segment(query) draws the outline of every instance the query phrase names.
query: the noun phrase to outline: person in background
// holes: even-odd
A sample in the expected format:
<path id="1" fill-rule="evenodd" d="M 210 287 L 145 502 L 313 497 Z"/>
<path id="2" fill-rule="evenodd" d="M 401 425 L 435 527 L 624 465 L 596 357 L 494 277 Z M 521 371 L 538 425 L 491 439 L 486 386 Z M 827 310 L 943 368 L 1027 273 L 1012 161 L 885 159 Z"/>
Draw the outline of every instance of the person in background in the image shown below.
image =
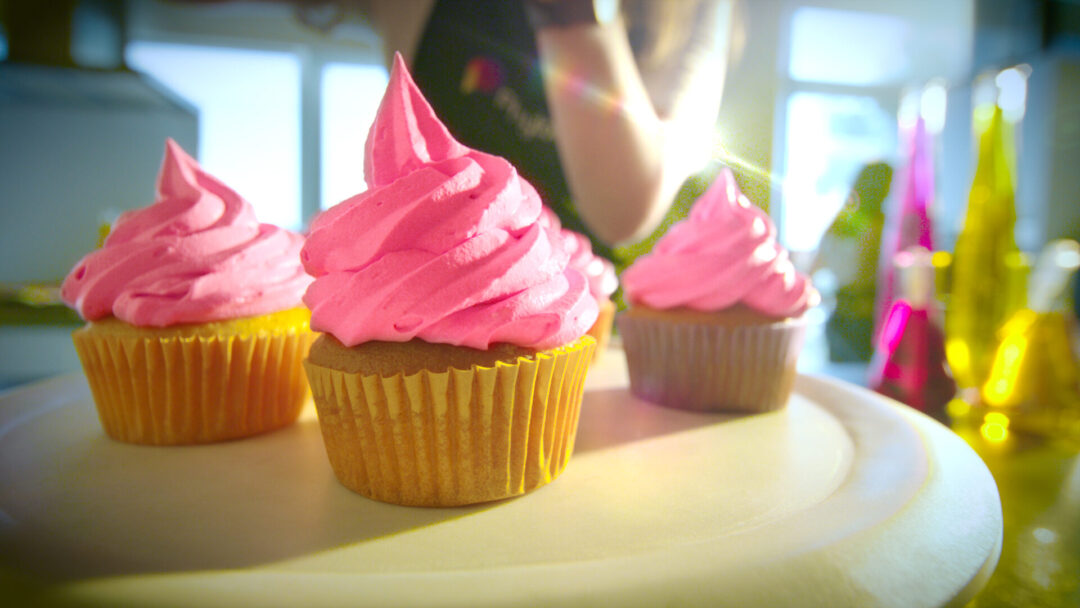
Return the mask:
<path id="1" fill-rule="evenodd" d="M 456 138 L 466 145 L 509 159 L 535 187 L 567 228 L 590 235 L 595 251 L 622 266 L 643 249 L 640 245 L 664 221 L 682 184 L 710 161 L 726 67 L 733 9 L 731 0 L 624 0 L 620 3 L 589 0 L 420 0 L 409 2 L 367 0 L 362 8 L 383 39 L 388 62 L 396 50 L 402 53 L 418 86 Z M 617 249 L 617 245 L 640 243 L 634 249 Z"/>
<path id="2" fill-rule="evenodd" d="M 863 167 L 856 178 L 846 203 L 824 234 L 813 264 L 814 281 L 822 286 L 830 283 L 835 285 L 835 305 L 826 323 L 826 333 L 830 360 L 837 362 L 868 362 L 873 353 L 874 313 L 877 280 L 876 275 L 885 216 L 883 206 L 891 187 L 893 169 L 885 162 L 874 162 Z M 820 280 L 824 270 L 832 274 L 831 280 Z"/>

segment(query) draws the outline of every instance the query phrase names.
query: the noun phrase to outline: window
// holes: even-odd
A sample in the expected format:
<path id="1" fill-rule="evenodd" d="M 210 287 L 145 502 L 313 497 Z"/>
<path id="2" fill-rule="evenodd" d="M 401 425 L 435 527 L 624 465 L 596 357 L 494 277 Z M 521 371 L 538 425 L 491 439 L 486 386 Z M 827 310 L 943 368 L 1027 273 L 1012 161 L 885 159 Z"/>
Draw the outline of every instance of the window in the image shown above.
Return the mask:
<path id="1" fill-rule="evenodd" d="M 909 73 L 908 57 L 909 23 L 895 15 L 800 6 L 791 13 L 787 62 L 783 79 L 787 93 L 780 96 L 777 116 L 781 125 L 777 164 L 782 176 L 778 220 L 781 241 L 794 252 L 812 251 L 846 199 L 857 172 L 868 162 L 896 158 L 897 144 L 896 114 L 900 89 L 898 83 Z"/>
<path id="2" fill-rule="evenodd" d="M 874 97 L 847 95 L 799 92 L 787 98 L 783 190 L 784 194 L 780 220 L 781 238 L 788 247 L 796 251 L 809 251 L 816 248 L 820 238 L 844 203 L 857 173 L 870 160 L 889 157 L 897 150 L 896 114 L 885 109 Z"/>
<path id="3" fill-rule="evenodd" d="M 923 3 L 869 3 L 867 11 L 830 8 L 828 3 L 849 8 L 862 4 L 835 0 L 821 0 L 811 7 L 794 0 L 788 3 L 786 34 L 782 39 L 779 91 L 775 115 L 774 167 L 781 179 L 772 199 L 782 242 L 795 252 L 812 252 L 847 196 L 857 172 L 867 163 L 884 160 L 897 169 L 900 158 L 897 118 L 904 89 L 921 86 L 935 78 L 963 80 L 970 70 L 973 10 L 970 2 Z M 939 187 L 950 185 L 951 176 L 944 176 Z"/>
<path id="4" fill-rule="evenodd" d="M 790 52 L 788 68 L 789 77 L 796 81 L 830 83 L 857 86 L 873 86 L 902 80 L 909 70 L 907 46 L 910 37 L 908 23 L 897 17 L 890 15 L 809 7 L 802 7 L 794 11 L 791 22 Z"/>
<path id="5" fill-rule="evenodd" d="M 388 79 L 388 74 L 384 66 L 341 63 L 331 63 L 324 66 L 322 73 L 321 97 L 322 109 L 321 134 L 321 209 L 325 209 L 367 189 L 363 175 L 365 142 Z"/>
<path id="6" fill-rule="evenodd" d="M 150 75 L 197 108 L 199 113 L 199 151 L 189 150 L 208 172 L 218 177 L 252 204 L 260 220 L 294 229 L 300 228 L 302 221 L 300 197 L 300 63 L 295 53 L 145 41 L 136 41 L 128 45 L 125 58 L 131 67 Z"/>

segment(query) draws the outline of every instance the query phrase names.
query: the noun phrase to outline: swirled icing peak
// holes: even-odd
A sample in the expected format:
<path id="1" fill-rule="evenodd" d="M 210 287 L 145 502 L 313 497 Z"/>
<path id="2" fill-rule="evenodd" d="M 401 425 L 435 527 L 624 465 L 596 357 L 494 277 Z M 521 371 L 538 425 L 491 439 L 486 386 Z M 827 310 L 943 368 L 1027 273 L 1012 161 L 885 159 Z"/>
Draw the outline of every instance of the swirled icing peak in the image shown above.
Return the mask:
<path id="1" fill-rule="evenodd" d="M 402 342 L 414 339 L 483 349 L 500 342 L 541 349 L 568 343 L 584 334 L 598 314 L 583 274 L 568 267 L 569 255 L 554 235 L 538 222 L 541 206 L 538 194 L 505 159 L 472 150 L 454 140 L 413 83 L 399 55 L 366 143 L 365 176 L 369 189 L 329 209 L 314 220 L 301 256 L 306 270 L 316 278 L 303 299 L 312 311 L 312 328 L 331 334 L 347 347 L 373 340 Z"/>
<path id="2" fill-rule="evenodd" d="M 608 299 L 618 289 L 618 281 L 614 266 L 610 261 L 593 253 L 591 242 L 584 234 L 562 227 L 558 217 L 549 207 L 543 206 L 540 222 L 557 236 L 570 257 L 568 264 L 583 274 L 588 281 L 591 294 L 598 300 Z"/>
<path id="3" fill-rule="evenodd" d="M 205 171 L 174 140 L 168 139 L 158 180 L 156 201 L 147 207 L 123 213 L 117 220 L 102 248 L 85 256 L 75 266 L 61 285 L 61 298 L 87 321 L 111 316 L 138 326 L 162 327 L 182 323 L 201 323 L 272 313 L 301 305 L 301 297 L 310 280 L 298 262 L 303 236 L 269 224 L 258 223 L 250 203 Z"/>
<path id="4" fill-rule="evenodd" d="M 621 281 L 630 302 L 660 309 L 682 307 L 702 311 L 717 311 L 742 304 L 765 315 L 780 318 L 798 316 L 820 301 L 820 296 L 806 277 L 795 270 L 787 252 L 777 243 L 775 225 L 763 211 L 752 204 L 739 190 L 732 172 L 725 168 L 710 187 L 695 203 L 688 217 L 674 225 L 649 254 L 640 258 L 622 274 Z"/>

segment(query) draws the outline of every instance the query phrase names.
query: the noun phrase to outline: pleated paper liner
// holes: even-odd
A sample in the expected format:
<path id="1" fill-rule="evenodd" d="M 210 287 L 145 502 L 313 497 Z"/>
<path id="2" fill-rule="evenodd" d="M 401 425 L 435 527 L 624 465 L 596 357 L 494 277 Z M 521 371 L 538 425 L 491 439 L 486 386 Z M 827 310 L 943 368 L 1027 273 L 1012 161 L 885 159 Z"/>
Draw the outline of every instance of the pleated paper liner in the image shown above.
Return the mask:
<path id="1" fill-rule="evenodd" d="M 797 358 L 805 335 L 805 320 L 795 319 L 768 324 L 733 326 L 673 322 L 666 320 L 621 315 L 616 319 L 627 358 L 631 393 L 640 398 L 668 407 L 700 411 L 763 412 L 783 408 L 788 401 L 796 373 Z"/>
<path id="2" fill-rule="evenodd" d="M 552 481 L 564 470 L 574 446 L 585 378 L 595 347 L 595 340 L 585 335 L 574 343 L 494 366 L 389 376 L 352 374 L 305 361 L 328 457 L 334 472 L 343 485 L 367 497 L 389 503 L 418 506 L 455 506 L 489 501 L 520 495 Z"/>
<path id="3" fill-rule="evenodd" d="M 606 348 L 610 340 L 616 311 L 616 306 L 614 302 L 609 299 L 599 302 L 599 314 L 597 319 L 587 333 L 595 338 L 597 344 L 593 359 L 593 363 L 597 359 Z"/>
<path id="4" fill-rule="evenodd" d="M 267 329 L 251 334 L 167 336 L 160 330 L 151 330 L 143 337 L 137 328 L 117 332 L 93 323 L 73 332 L 73 340 L 87 378 L 103 428 L 110 437 L 124 442 L 152 445 L 179 445 L 207 443 L 253 436 L 292 424 L 311 396 L 301 365 L 316 335 L 303 325 Z"/>

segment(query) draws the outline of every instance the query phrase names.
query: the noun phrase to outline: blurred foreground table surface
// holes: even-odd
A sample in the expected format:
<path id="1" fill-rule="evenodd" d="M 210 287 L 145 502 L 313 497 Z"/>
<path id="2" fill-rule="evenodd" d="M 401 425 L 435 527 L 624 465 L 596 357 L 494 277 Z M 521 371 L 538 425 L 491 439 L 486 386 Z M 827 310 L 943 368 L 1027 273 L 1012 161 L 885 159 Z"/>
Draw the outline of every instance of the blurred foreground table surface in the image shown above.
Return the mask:
<path id="1" fill-rule="evenodd" d="M 340 486 L 329 469 L 313 409 L 288 429 L 241 441 L 181 448 L 150 448 L 117 443 L 103 436 L 82 374 L 63 376 L 0 395 L 0 559 L 4 564 L 1 595 L 44 593 L 32 599 L 64 604 L 319 606 L 506 605 L 733 606 L 908 606 L 965 605 L 984 587 L 999 559 L 1002 521 L 998 492 L 986 466 L 958 436 L 927 417 L 845 382 L 800 375 L 790 404 L 782 411 L 750 416 L 693 413 L 661 408 L 629 395 L 624 356 L 615 348 L 604 354 L 589 374 L 575 453 L 561 478 L 521 498 L 455 509 L 407 508 L 370 501 Z"/>
<path id="2" fill-rule="evenodd" d="M 1072 608 L 1080 606 L 1080 446 L 1074 443 L 1015 433 L 987 440 L 975 426 L 957 425 L 955 429 L 978 453 L 994 476 L 1001 497 L 1004 525 L 1004 543 L 998 567 L 982 592 L 969 605 L 979 608 L 1004 607 L 1021 607 Z"/>

